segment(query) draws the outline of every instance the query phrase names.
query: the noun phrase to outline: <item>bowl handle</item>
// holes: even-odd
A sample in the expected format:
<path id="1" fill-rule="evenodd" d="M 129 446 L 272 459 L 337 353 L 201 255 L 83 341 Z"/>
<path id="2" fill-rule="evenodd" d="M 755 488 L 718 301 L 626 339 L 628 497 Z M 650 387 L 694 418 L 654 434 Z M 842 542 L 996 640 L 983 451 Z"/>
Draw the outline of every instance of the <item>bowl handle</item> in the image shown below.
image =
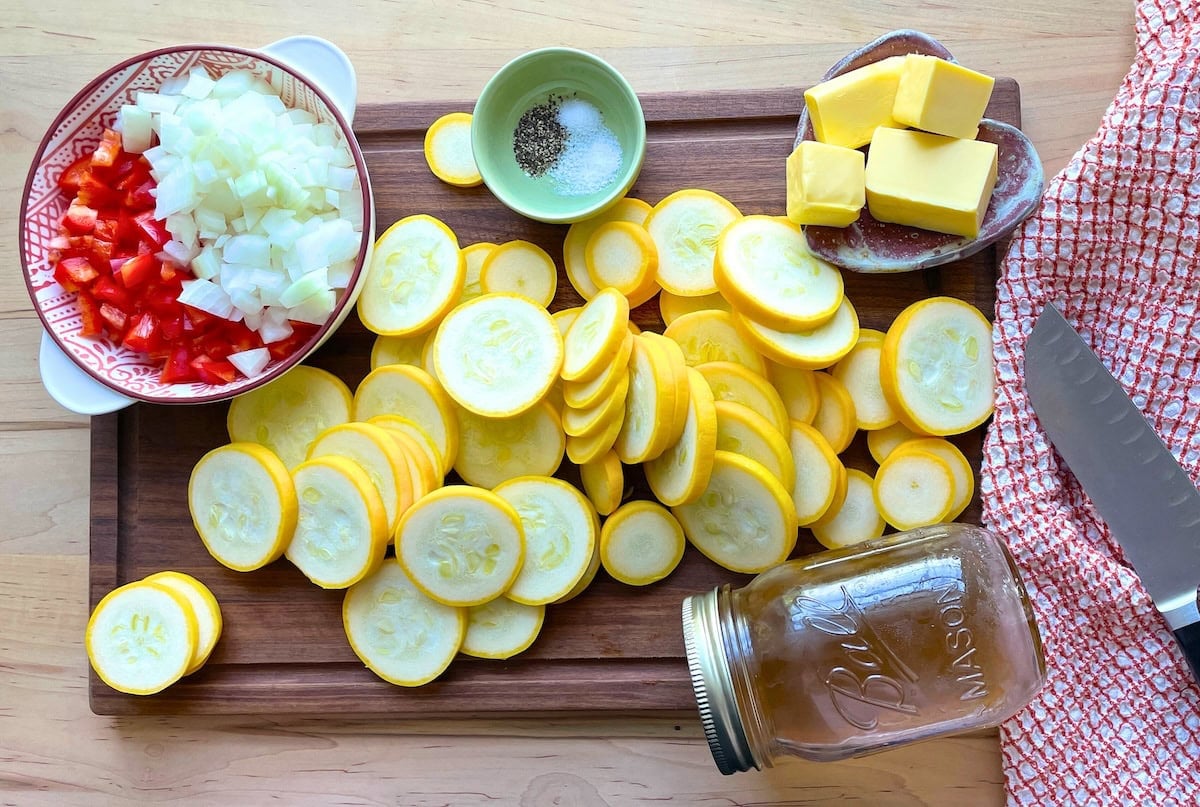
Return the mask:
<path id="1" fill-rule="evenodd" d="M 109 413 L 129 406 L 134 400 L 113 390 L 94 379 L 69 358 L 43 329 L 39 354 L 39 368 L 43 385 L 52 398 L 66 409 L 81 415 L 99 415 Z"/>
<path id="2" fill-rule="evenodd" d="M 282 38 L 259 49 L 263 52 L 286 63 L 319 87 L 333 102 L 349 123 L 353 122 L 356 105 L 357 89 L 356 73 L 347 55 L 333 43 L 310 34 Z"/>

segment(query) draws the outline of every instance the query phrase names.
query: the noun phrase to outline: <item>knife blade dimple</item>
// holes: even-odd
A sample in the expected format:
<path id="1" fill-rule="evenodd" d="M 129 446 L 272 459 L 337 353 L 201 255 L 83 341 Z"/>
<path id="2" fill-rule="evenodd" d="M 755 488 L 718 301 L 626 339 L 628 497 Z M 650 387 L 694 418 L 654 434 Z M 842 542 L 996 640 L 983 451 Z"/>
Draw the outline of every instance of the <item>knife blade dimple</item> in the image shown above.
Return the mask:
<path id="1" fill-rule="evenodd" d="M 1077 358 L 1079 354 L 1079 348 L 1076 346 L 1071 346 L 1071 349 L 1059 354 L 1057 358 L 1057 361 L 1060 366 L 1066 367 L 1071 365 Z"/>

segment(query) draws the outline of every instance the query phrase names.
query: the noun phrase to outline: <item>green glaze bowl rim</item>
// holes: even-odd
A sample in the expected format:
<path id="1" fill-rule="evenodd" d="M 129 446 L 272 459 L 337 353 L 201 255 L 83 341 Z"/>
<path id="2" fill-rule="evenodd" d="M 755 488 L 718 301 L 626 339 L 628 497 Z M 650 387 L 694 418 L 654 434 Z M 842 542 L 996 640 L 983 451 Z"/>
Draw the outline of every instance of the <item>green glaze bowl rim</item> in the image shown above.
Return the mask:
<path id="1" fill-rule="evenodd" d="M 588 203 L 576 205 L 567 196 L 551 209 L 534 203 L 519 194 L 507 183 L 497 181 L 498 167 L 490 158 L 489 149 L 483 147 L 484 127 L 472 126 L 471 137 L 477 166 L 484 184 L 499 201 L 518 214 L 534 220 L 552 224 L 571 223 L 589 218 L 602 212 L 627 194 L 639 175 L 644 162 L 646 146 L 646 122 L 640 99 L 628 80 L 610 63 L 590 52 L 565 46 L 551 46 L 528 51 L 512 59 L 501 67 L 487 82 L 477 98 L 473 113 L 473 122 L 492 116 L 489 108 L 516 70 L 530 61 L 550 57 L 564 57 L 590 63 L 612 80 L 633 116 L 636 130 L 633 142 L 621 144 L 634 152 L 623 172 L 613 184 L 610 192 L 599 198 L 594 196 L 580 197 Z"/>

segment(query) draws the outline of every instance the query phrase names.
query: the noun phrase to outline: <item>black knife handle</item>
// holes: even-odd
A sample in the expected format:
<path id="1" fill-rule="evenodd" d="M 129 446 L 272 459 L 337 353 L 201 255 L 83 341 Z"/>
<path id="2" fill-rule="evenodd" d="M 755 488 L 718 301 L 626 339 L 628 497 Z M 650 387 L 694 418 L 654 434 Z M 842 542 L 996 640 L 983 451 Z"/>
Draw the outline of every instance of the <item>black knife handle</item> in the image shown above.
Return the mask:
<path id="1" fill-rule="evenodd" d="M 1200 621 L 1183 627 L 1173 632 L 1175 637 L 1187 660 L 1191 667 L 1192 673 L 1196 680 L 1200 683 Z"/>

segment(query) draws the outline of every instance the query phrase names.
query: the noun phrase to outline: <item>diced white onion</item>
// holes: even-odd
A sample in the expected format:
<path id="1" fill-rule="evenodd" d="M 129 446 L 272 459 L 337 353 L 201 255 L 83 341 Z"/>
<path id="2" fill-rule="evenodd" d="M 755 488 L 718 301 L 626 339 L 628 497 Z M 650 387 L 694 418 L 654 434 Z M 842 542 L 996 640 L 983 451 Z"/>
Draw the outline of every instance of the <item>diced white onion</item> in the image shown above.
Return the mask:
<path id="1" fill-rule="evenodd" d="M 197 243 L 191 246 L 189 246 L 173 239 L 167 242 L 163 247 L 162 254 L 166 255 L 168 260 L 182 266 L 188 266 L 191 262 L 199 253 L 200 249 Z"/>
<path id="2" fill-rule="evenodd" d="M 172 235 L 161 254 L 191 268 L 197 279 L 186 281 L 180 301 L 217 316 L 244 321 L 269 344 L 292 334 L 291 320 L 323 324 L 335 308 L 339 292 L 348 286 L 361 241 L 364 213 L 356 166 L 345 139 L 333 124 L 320 122 L 308 110 L 288 109 L 272 86 L 246 71 L 229 71 L 214 80 L 199 66 L 156 93 L 137 93 L 136 104 L 119 113 L 119 125 L 126 131 L 126 147 L 136 145 L 150 163 L 157 185 L 155 213 Z"/>
<path id="3" fill-rule="evenodd" d="M 258 376 L 265 368 L 270 360 L 270 354 L 268 349 L 263 347 L 232 353 L 228 356 L 228 360 L 241 372 L 248 377 Z"/>
<path id="4" fill-rule="evenodd" d="M 291 284 L 280 296 L 280 304 L 293 309 L 305 302 L 312 296 L 330 290 L 326 268 L 321 268 L 306 274 Z"/>
<path id="5" fill-rule="evenodd" d="M 181 89 L 180 94 L 189 98 L 197 100 L 207 98 L 216 83 L 208 76 L 206 71 L 200 67 L 194 67 L 189 75 L 186 85 Z"/>
<path id="6" fill-rule="evenodd" d="M 179 301 L 184 304 L 221 318 L 229 318 L 234 310 L 228 295 L 220 286 L 207 279 L 183 280 Z"/>
<path id="7" fill-rule="evenodd" d="M 123 147 L 130 152 L 140 153 L 151 147 L 153 134 L 152 125 L 152 115 L 150 111 L 135 105 L 123 105 L 118 114 L 117 127 L 122 135 Z"/>

